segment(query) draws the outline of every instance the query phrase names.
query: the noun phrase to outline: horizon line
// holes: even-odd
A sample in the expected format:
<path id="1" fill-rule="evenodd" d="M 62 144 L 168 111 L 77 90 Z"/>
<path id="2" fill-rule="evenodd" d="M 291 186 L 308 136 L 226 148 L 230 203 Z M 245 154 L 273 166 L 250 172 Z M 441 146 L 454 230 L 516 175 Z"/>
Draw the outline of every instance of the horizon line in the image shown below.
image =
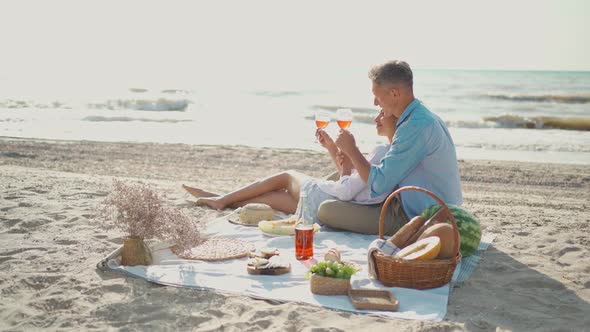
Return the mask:
<path id="1" fill-rule="evenodd" d="M 507 72 L 574 72 L 578 73 L 583 72 L 590 72 L 590 68 L 588 69 L 526 69 L 504 68 L 472 68 L 450 67 L 430 67 L 426 66 L 422 67 L 421 66 L 412 67 L 412 70 L 423 70 L 460 71 L 484 71 Z"/>

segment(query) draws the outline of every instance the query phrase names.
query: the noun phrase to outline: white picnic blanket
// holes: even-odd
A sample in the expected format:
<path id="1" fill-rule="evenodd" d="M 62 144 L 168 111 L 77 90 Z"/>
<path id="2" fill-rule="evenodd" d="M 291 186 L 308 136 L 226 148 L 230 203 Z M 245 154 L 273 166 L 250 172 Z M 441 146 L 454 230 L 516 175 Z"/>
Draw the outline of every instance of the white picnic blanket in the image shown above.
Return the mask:
<path id="1" fill-rule="evenodd" d="M 450 284 L 431 290 L 418 290 L 384 286 L 377 280 L 369 277 L 367 273 L 367 247 L 377 236 L 322 230 L 314 235 L 314 258 L 321 260 L 329 248 L 338 248 L 344 260 L 354 261 L 363 268 L 352 277 L 352 288 L 388 289 L 400 301 L 398 312 L 383 311 L 356 310 L 347 296 L 324 296 L 311 293 L 309 281 L 306 277 L 309 266 L 314 263 L 295 260 L 294 237 L 269 237 L 263 234 L 255 227 L 247 227 L 230 223 L 223 217 L 209 223 L 206 230 L 208 234 L 251 241 L 257 248 L 270 247 L 278 248 L 281 254 L 291 259 L 292 272 L 277 276 L 251 275 L 246 272 L 247 258 L 235 259 L 217 262 L 209 262 L 180 259 L 167 248 L 155 248 L 153 266 L 122 266 L 117 256 L 106 257 L 102 264 L 108 269 L 159 284 L 182 287 L 209 289 L 246 295 L 256 298 L 304 303 L 330 308 L 391 318 L 397 318 L 440 321 L 445 317 L 450 290 Z M 462 261 L 456 269 L 453 282 L 463 282 L 475 268 L 483 250 L 487 249 L 494 237 L 488 236 L 483 238 L 478 253 Z"/>

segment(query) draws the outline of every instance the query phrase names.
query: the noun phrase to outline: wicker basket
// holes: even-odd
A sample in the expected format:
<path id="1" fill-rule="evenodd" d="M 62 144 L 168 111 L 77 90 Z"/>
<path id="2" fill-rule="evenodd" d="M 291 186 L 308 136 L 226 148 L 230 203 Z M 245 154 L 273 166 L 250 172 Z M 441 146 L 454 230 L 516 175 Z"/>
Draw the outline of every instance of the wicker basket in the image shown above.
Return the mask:
<path id="1" fill-rule="evenodd" d="M 311 292 L 315 294 L 322 295 L 347 295 L 350 288 L 350 279 L 342 279 L 329 277 L 325 277 L 315 274 L 313 274 L 310 281 Z"/>
<path id="2" fill-rule="evenodd" d="M 384 240 L 384 219 L 387 212 L 387 208 L 393 198 L 402 192 L 412 190 L 419 191 L 429 195 L 438 202 L 452 223 L 454 231 L 454 238 L 453 257 L 446 259 L 422 260 L 405 260 L 387 255 L 377 251 L 373 253 L 373 257 L 377 278 L 380 282 L 389 287 L 399 287 L 419 289 L 426 289 L 439 287 L 451 281 L 454 271 L 461 258 L 459 251 L 460 242 L 458 228 L 455 219 L 445 203 L 433 193 L 423 188 L 414 186 L 406 186 L 398 189 L 389 195 L 382 208 L 379 223 L 379 237 Z"/>

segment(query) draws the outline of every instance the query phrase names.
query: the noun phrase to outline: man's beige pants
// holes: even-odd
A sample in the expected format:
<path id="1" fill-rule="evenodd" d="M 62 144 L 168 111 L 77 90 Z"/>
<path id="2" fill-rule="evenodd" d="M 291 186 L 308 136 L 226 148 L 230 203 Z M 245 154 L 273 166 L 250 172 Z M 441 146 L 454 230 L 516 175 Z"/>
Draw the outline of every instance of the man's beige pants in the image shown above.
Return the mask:
<path id="1" fill-rule="evenodd" d="M 320 205 L 318 212 L 318 218 L 322 224 L 337 229 L 366 234 L 379 234 L 379 218 L 384 204 L 364 205 L 334 200 L 327 200 Z M 384 231 L 386 235 L 392 235 L 408 222 L 408 218 L 401 205 L 398 196 L 391 201 L 387 209 L 387 213 L 384 219 Z M 336 172 L 325 177 L 326 180 L 337 181 L 340 175 Z"/>
<path id="2" fill-rule="evenodd" d="M 379 219 L 384 203 L 373 205 L 364 205 L 334 200 L 327 200 L 320 205 L 318 212 L 318 218 L 322 224 L 337 229 L 366 234 L 379 234 Z M 397 197 L 392 200 L 387 208 L 387 213 L 384 219 L 384 233 L 391 236 L 407 223 L 408 219 L 399 202 Z"/>

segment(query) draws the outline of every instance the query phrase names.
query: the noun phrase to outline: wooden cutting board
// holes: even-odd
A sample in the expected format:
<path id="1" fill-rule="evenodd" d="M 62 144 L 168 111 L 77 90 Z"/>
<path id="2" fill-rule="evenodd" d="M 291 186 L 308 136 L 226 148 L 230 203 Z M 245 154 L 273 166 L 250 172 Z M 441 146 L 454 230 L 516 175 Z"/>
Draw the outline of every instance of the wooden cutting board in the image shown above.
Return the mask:
<path id="1" fill-rule="evenodd" d="M 289 267 L 274 268 L 266 269 L 255 269 L 254 267 L 248 266 L 247 269 L 248 273 L 254 275 L 279 275 L 284 274 L 290 272 L 291 268 L 289 264 Z"/>

